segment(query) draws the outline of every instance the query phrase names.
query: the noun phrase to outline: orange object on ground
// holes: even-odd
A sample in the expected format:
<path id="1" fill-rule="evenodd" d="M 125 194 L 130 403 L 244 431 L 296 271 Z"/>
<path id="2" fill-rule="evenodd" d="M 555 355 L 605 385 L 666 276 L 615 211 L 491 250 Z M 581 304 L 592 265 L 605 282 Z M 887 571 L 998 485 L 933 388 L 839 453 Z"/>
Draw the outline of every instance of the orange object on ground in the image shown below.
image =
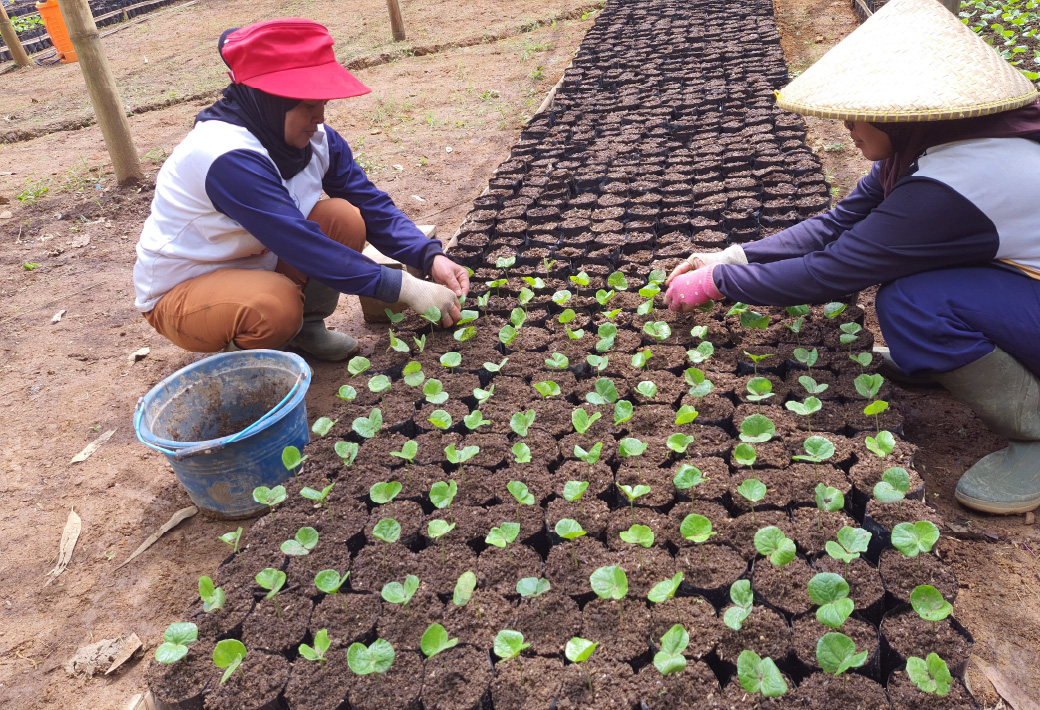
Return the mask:
<path id="1" fill-rule="evenodd" d="M 62 14 L 58 4 L 57 0 L 47 0 L 43 2 L 37 2 L 36 7 L 39 11 L 55 49 L 61 57 L 61 63 L 71 63 L 77 61 L 77 56 L 72 43 Z"/>

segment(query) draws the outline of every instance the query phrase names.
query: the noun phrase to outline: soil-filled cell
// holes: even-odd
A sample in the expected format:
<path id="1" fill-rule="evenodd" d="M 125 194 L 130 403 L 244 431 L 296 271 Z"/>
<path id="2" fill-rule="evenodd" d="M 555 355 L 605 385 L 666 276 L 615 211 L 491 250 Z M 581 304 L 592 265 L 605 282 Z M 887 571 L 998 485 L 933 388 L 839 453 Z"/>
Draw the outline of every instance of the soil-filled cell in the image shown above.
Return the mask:
<path id="1" fill-rule="evenodd" d="M 419 695 L 423 685 L 423 663 L 421 654 L 410 652 L 395 652 L 393 663 L 388 671 L 383 674 L 373 673 L 366 675 L 357 676 L 349 692 L 350 707 L 359 710 L 383 710 L 390 708 L 405 710 L 417 710 L 421 707 Z"/>
<path id="2" fill-rule="evenodd" d="M 428 710 L 479 710 L 489 695 L 492 672 L 491 662 L 486 650 L 465 646 L 456 646 L 426 661 L 421 694 L 422 706 Z"/>
<path id="3" fill-rule="evenodd" d="M 249 651 L 240 665 L 225 683 L 216 685 L 211 692 L 207 693 L 204 704 L 205 710 L 257 710 L 277 707 L 278 699 L 286 685 L 290 671 L 290 663 L 283 657 L 255 649 Z"/>
<path id="4" fill-rule="evenodd" d="M 685 670 L 664 676 L 651 664 L 644 666 L 637 675 L 638 690 L 643 706 L 649 710 L 683 710 L 700 707 L 713 707 L 720 699 L 719 683 L 709 666 L 705 662 L 688 661 Z"/>
<path id="5" fill-rule="evenodd" d="M 311 617 L 309 632 L 312 637 L 319 629 L 325 628 L 336 646 L 348 646 L 352 643 L 366 638 L 374 632 L 381 610 L 380 598 L 377 592 L 368 594 L 358 594 L 342 593 L 327 595 L 317 604 Z"/>
<path id="6" fill-rule="evenodd" d="M 329 649 L 323 662 L 311 661 L 301 657 L 293 663 L 284 693 L 285 700 L 291 710 L 337 710 L 346 700 L 357 676 L 349 669 L 346 648 Z"/>

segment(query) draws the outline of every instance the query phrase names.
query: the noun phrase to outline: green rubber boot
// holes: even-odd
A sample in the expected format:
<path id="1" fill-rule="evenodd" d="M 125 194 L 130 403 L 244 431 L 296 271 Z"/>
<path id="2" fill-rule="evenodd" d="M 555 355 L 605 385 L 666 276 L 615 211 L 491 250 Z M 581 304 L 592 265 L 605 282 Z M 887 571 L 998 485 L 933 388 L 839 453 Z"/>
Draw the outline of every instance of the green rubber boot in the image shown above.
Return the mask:
<path id="1" fill-rule="evenodd" d="M 976 361 L 948 373 L 938 373 L 934 377 L 958 399 L 971 407 L 990 430 L 1011 440 L 1008 447 L 985 456 L 963 474 L 956 488 L 956 497 L 964 506 L 983 512 L 999 514 L 1025 513 L 1040 506 L 1040 380 L 1011 355 L 998 348 Z"/>
<path id="2" fill-rule="evenodd" d="M 358 351 L 358 342 L 348 334 L 327 330 L 324 320 L 335 312 L 341 293 L 311 278 L 303 288 L 304 300 L 303 324 L 298 334 L 285 345 L 302 351 L 324 361 L 341 361 L 351 356 Z"/>

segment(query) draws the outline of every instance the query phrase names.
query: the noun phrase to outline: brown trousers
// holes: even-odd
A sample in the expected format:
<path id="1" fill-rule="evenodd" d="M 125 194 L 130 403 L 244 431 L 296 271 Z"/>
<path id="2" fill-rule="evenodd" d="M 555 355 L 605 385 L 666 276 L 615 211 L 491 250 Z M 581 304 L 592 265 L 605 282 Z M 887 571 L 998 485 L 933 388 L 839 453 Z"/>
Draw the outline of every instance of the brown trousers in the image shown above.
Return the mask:
<path id="1" fill-rule="evenodd" d="M 279 259 L 276 270 L 222 269 L 182 282 L 162 297 L 153 310 L 142 315 L 155 330 L 181 348 L 195 352 L 218 352 L 233 341 L 241 349 L 278 348 L 295 336 L 303 322 L 303 289 L 308 277 Z M 318 202 L 308 216 L 308 220 L 316 222 L 326 236 L 357 251 L 362 251 L 366 240 L 366 227 L 358 209 L 342 198 L 330 198 Z"/>

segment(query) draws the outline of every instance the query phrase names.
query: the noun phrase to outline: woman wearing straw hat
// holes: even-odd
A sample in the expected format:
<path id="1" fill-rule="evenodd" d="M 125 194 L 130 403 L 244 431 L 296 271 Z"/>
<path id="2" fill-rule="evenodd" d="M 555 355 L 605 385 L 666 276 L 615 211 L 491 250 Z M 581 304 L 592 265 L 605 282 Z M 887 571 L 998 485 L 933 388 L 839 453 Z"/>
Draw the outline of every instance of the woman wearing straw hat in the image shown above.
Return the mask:
<path id="1" fill-rule="evenodd" d="M 989 429 L 1012 440 L 1007 448 L 986 456 L 963 474 L 955 496 L 967 507 L 994 513 L 1026 512 L 1040 505 L 1040 161 L 1040 111 L 1036 87 L 934 0 L 892 0 L 778 95 L 778 106 L 800 113 L 844 120 L 858 149 L 877 163 L 852 193 L 835 208 L 770 237 L 713 254 L 693 254 L 671 274 L 666 299 L 674 310 L 686 310 L 720 297 L 761 305 L 789 305 L 827 301 L 875 284 L 882 284 L 875 301 L 878 318 L 894 362 L 906 375 L 932 377 L 973 408 Z"/>
<path id="2" fill-rule="evenodd" d="M 291 18 L 264 22 L 224 32 L 218 50 L 233 79 L 221 99 L 197 115 L 195 127 L 173 152 L 159 173 L 151 212 L 138 243 L 134 275 L 136 306 L 157 331 L 186 350 L 201 352 L 291 346 L 327 360 L 342 360 L 357 351 L 357 342 L 348 335 L 327 330 L 323 321 L 335 311 L 340 293 L 367 295 L 385 302 L 402 301 L 421 314 L 436 305 L 446 327 L 459 317 L 457 297 L 469 292 L 467 271 L 443 256 L 439 242 L 426 237 L 366 176 L 343 139 L 323 122 L 326 102 L 370 92 L 336 60 L 327 28 L 310 20 Z M 367 240 L 386 255 L 431 274 L 432 283 L 377 264 L 360 253 Z M 318 201 L 324 191 L 331 198 Z"/>

